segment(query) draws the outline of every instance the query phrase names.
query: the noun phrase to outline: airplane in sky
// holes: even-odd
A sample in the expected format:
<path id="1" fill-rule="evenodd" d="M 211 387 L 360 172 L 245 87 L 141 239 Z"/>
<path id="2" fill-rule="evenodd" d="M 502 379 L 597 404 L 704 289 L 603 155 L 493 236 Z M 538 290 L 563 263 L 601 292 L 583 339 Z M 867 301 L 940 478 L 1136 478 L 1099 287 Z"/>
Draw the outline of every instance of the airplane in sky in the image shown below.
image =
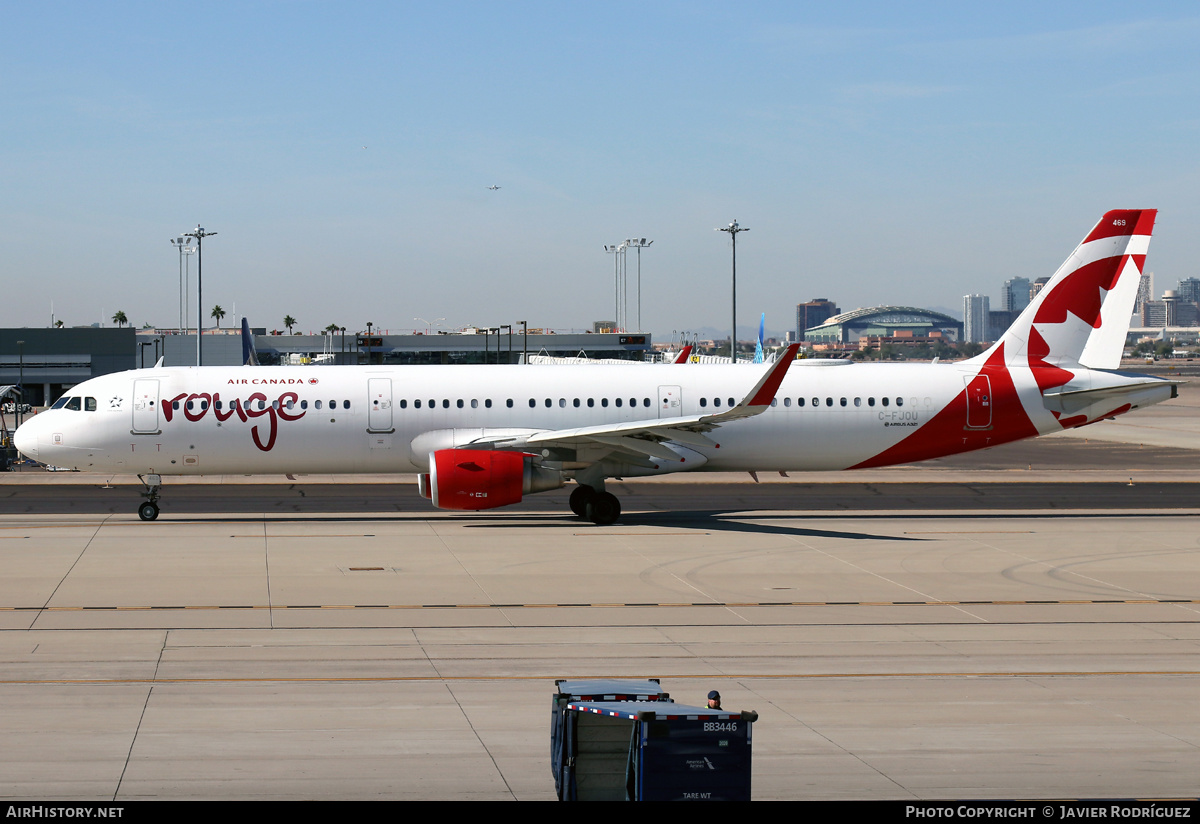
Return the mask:
<path id="1" fill-rule="evenodd" d="M 161 367 L 110 374 L 81 383 L 18 429 L 13 438 L 21 453 L 47 464 L 115 474 L 137 474 L 145 486 L 139 517 L 155 520 L 162 476 L 237 473 L 417 473 L 419 491 L 437 507 L 452 510 L 489 510 L 574 481 L 570 509 L 597 524 L 612 524 L 621 514 L 619 499 L 605 489 L 607 480 L 681 472 L 827 470 L 878 467 L 935 458 L 1081 426 L 1176 397 L 1176 381 L 1117 371 L 1156 214 L 1155 210 L 1117 210 L 1104 216 L 997 343 L 977 357 L 955 363 L 887 364 L 796 358 L 797 343 L 786 348 L 772 364 L 565 366 L 546 365 Z"/>

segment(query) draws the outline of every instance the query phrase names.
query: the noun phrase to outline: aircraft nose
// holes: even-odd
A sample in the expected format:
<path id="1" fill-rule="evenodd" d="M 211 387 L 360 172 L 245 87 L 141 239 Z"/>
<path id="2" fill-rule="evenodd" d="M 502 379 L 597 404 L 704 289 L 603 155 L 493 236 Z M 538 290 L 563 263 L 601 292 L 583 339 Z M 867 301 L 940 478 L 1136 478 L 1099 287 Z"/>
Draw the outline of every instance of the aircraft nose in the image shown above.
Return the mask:
<path id="1" fill-rule="evenodd" d="M 31 423 L 26 423 L 18 428 L 13 435 L 13 443 L 19 452 L 29 458 L 36 459 L 38 454 L 37 443 L 37 436 Z"/>

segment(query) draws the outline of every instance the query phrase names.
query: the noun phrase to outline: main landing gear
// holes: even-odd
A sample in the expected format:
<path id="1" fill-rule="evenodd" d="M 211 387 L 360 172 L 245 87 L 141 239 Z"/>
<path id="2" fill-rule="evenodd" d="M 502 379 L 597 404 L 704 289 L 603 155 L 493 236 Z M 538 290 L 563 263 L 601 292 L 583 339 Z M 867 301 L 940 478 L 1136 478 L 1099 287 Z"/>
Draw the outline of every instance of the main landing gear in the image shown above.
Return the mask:
<path id="1" fill-rule="evenodd" d="M 158 497 L 158 491 L 161 486 L 161 477 L 157 475 L 150 475 L 144 476 L 138 475 L 146 488 L 139 494 L 148 499 L 138 506 L 138 517 L 144 521 L 151 521 L 156 520 L 159 514 Z"/>
<path id="2" fill-rule="evenodd" d="M 622 512 L 619 500 L 613 494 L 603 491 L 598 491 L 590 486 L 580 484 L 571 494 L 569 501 L 570 507 L 575 514 L 593 522 L 598 525 L 606 525 L 614 523 Z"/>

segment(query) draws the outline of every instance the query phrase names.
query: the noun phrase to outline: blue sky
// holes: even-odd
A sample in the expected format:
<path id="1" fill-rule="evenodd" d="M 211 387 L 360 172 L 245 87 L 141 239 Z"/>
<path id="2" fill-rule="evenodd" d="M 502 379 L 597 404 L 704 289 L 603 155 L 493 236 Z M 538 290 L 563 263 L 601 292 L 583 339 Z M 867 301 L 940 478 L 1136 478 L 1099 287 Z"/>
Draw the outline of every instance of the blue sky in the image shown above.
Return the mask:
<path id="1" fill-rule="evenodd" d="M 674 330 L 728 326 L 730 250 L 727 237 L 712 230 L 735 219 L 752 230 L 738 241 L 739 323 L 747 335 L 765 310 L 769 330 L 791 328 L 796 302 L 827 296 L 845 309 L 892 302 L 958 309 L 968 291 L 998 296 L 1004 278 L 1049 276 L 1105 210 L 1124 206 L 1161 209 L 1149 263 L 1160 290 L 1199 273 L 1200 9 L 1189 3 L 1002 4 L 981 10 L 963 4 L 627 3 L 4 3 L 0 55 L 0 265 L 5 286 L 0 325 L 48 325 L 51 311 L 69 325 L 105 320 L 120 308 L 138 325 L 178 321 L 178 257 L 167 239 L 199 223 L 220 234 L 205 244 L 205 300 L 271 328 L 290 312 L 305 331 L 328 324 L 411 329 L 419 316 L 453 327 L 516 322 L 572 329 L 613 315 L 613 261 L 602 246 L 635 235 L 655 240 L 643 256 L 642 326 L 664 339 Z"/>

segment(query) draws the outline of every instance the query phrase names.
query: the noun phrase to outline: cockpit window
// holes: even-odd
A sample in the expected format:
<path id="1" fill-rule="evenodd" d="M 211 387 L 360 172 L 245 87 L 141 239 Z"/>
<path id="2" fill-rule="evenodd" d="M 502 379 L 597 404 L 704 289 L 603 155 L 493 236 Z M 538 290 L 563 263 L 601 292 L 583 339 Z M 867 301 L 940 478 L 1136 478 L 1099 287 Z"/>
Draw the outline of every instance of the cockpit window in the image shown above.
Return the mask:
<path id="1" fill-rule="evenodd" d="M 96 399 L 93 397 L 86 397 L 84 404 L 84 409 L 89 412 L 96 411 L 98 407 Z"/>
<path id="2" fill-rule="evenodd" d="M 49 408 L 53 409 L 57 409 L 61 408 L 67 404 L 69 398 L 65 396 L 60 398 Z"/>
<path id="3" fill-rule="evenodd" d="M 81 407 L 81 397 L 76 396 L 69 399 L 64 408 L 74 411 L 80 411 Z"/>

